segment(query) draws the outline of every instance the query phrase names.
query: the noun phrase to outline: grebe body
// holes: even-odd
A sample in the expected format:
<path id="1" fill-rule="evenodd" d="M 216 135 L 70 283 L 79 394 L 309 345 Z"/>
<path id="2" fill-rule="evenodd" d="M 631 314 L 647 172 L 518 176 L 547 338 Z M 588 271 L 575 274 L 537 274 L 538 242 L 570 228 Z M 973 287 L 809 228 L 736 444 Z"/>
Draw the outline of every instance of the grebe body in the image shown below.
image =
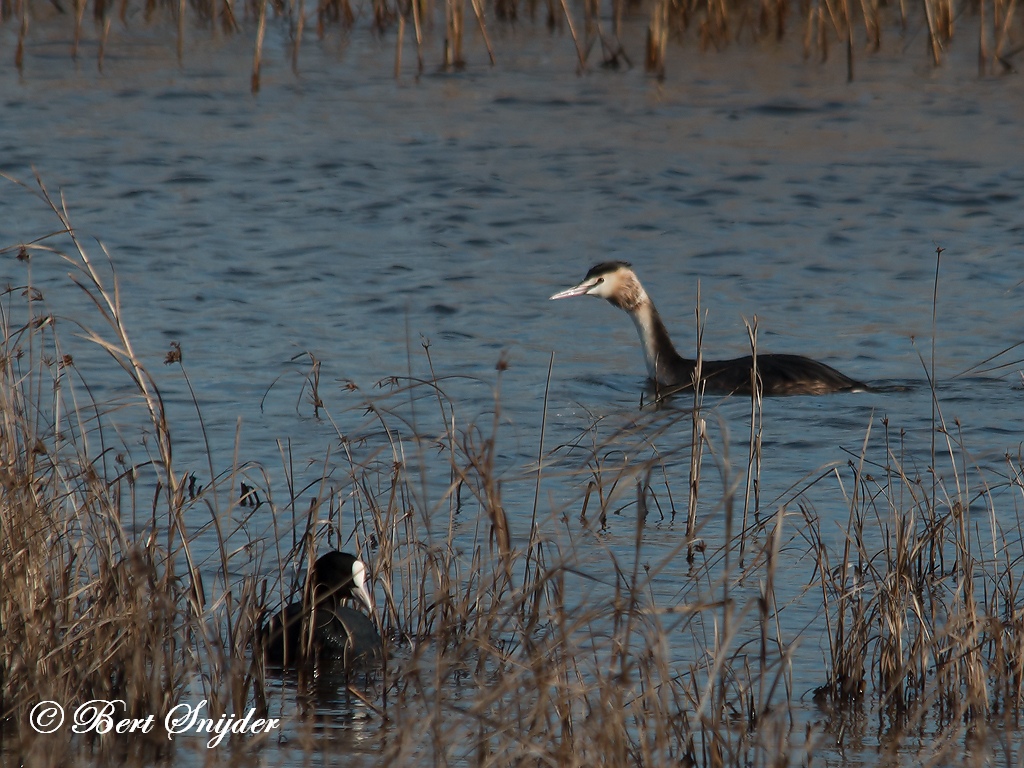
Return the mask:
<path id="1" fill-rule="evenodd" d="M 600 263 L 592 268 L 580 284 L 551 296 L 551 300 L 587 295 L 605 299 L 631 316 L 639 335 L 649 376 L 656 386 L 667 391 L 676 391 L 694 386 L 697 362 L 683 357 L 677 352 L 653 303 L 628 262 L 619 261 Z M 756 365 L 763 395 L 785 395 L 820 394 L 849 391 L 867 391 L 868 387 L 825 364 L 803 356 L 787 354 L 757 354 Z M 751 374 L 754 363 L 752 355 L 726 360 L 701 360 L 701 382 L 707 392 L 718 394 L 751 394 Z"/>

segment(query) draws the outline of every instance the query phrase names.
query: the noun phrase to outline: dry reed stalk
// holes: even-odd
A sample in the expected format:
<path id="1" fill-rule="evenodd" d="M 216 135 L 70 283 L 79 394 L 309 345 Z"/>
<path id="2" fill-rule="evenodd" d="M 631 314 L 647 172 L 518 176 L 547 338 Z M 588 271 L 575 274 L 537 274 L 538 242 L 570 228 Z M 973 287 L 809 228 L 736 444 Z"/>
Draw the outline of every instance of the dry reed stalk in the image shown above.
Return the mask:
<path id="1" fill-rule="evenodd" d="M 114 337 L 113 343 L 91 329 L 84 336 L 98 347 L 107 351 L 124 369 L 141 396 L 154 430 L 158 462 L 163 471 L 158 480 L 170 512 L 168 539 L 170 544 L 172 533 L 180 536 L 181 550 L 187 560 L 190 574 L 196 571 L 191 555 L 181 515 L 184 487 L 171 469 L 173 465 L 170 434 L 162 399 L 154 381 L 139 359 L 122 321 L 119 286 L 111 268 L 111 276 L 108 283 L 79 241 L 63 203 L 58 206 L 37 177 L 42 195 L 75 247 L 75 256 L 66 258 L 81 272 L 80 278 L 73 278 L 90 296 Z M 102 249 L 108 265 L 112 264 L 109 253 Z"/>
<path id="2" fill-rule="evenodd" d="M 776 28 L 776 33 L 775 38 L 779 43 L 784 39 L 786 28 L 786 23 L 789 12 L 789 4 L 784 0 L 776 0 L 775 8 Z"/>
<path id="3" fill-rule="evenodd" d="M 937 26 L 936 14 L 934 8 L 934 3 L 938 0 L 923 0 L 928 32 L 927 40 L 928 42 L 928 48 L 932 58 L 933 65 L 938 67 L 941 62 L 942 47 Z"/>
<path id="4" fill-rule="evenodd" d="M 546 0 L 546 7 L 547 11 L 546 20 L 546 27 L 549 32 L 554 32 L 559 26 L 559 15 L 556 9 L 556 0 Z M 564 2 L 561 5 L 564 14 L 566 6 Z M 534 3 L 537 0 L 529 0 Z M 533 15 L 531 9 L 531 16 Z M 567 19 L 571 17 L 566 16 Z"/>
<path id="5" fill-rule="evenodd" d="M 381 33 L 389 29 L 399 11 L 389 8 L 386 0 L 373 0 L 373 10 L 374 28 Z M 343 6 L 343 12 L 342 16 L 346 28 L 351 28 L 355 22 L 355 16 L 348 0 L 342 0 Z"/>
<path id="6" fill-rule="evenodd" d="M 410 5 L 412 12 L 416 41 L 417 63 L 417 78 L 422 74 L 424 65 L 422 24 L 421 21 L 424 11 L 420 4 L 426 0 L 410 0 Z"/>
<path id="7" fill-rule="evenodd" d="M 186 0 L 179 0 L 177 8 L 177 27 L 176 50 L 179 67 L 183 64 L 185 33 L 185 18 Z"/>
<path id="8" fill-rule="evenodd" d="M 150 462 L 114 458 L 97 448 L 102 407 L 77 399 L 77 368 L 56 332 L 60 323 L 29 290 L 26 320 L 14 324 L 6 310 L 0 373 L 0 466 L 5 504 L 0 504 L 0 683 L 4 704 L 18 714 L 39 696 L 121 695 L 143 714 L 178 701 L 191 680 L 201 678 L 216 709 L 267 706 L 266 674 L 259 646 L 259 609 L 268 591 L 284 603 L 299 591 L 283 564 L 311 561 L 324 547 L 355 548 L 370 562 L 393 659 L 358 684 L 359 701 L 374 714 L 363 735 L 379 744 L 381 762 L 433 761 L 582 766 L 603 759 L 647 765 L 781 765 L 806 746 L 793 731 L 791 666 L 797 644 L 785 637 L 776 590 L 791 536 L 805 536 L 816 564 L 832 665 L 824 691 L 836 719 L 854 726 L 866 701 L 877 707 L 883 735 L 899 748 L 914 738 L 915 723 L 935 711 L 939 737 L 949 744 L 967 723 L 983 732 L 997 696 L 1014 717 L 1022 707 L 1024 612 L 1020 610 L 1020 537 L 1000 532 L 992 489 L 985 488 L 992 552 L 983 553 L 962 436 L 954 438 L 937 407 L 951 470 L 944 493 L 933 492 L 905 466 L 913 462 L 885 440 L 883 462 L 872 462 L 870 426 L 853 473 L 852 493 L 839 488 L 849 513 L 839 555 L 825 543 L 819 521 L 796 493 L 806 524 L 790 534 L 784 503 L 768 521 L 732 533 L 736 491 L 723 448 L 718 452 L 723 498 L 704 518 L 724 518 L 724 528 L 685 574 L 677 567 L 692 532 L 670 547 L 648 548 L 657 511 L 672 507 L 669 477 L 681 470 L 683 454 L 700 455 L 693 413 L 644 410 L 603 436 L 599 420 L 573 443 L 547 452 L 540 437 L 536 465 L 521 480 L 535 488 L 529 535 L 514 539 L 500 489 L 509 471 L 499 460 L 501 373 L 489 388 L 494 402 L 478 421 L 462 419 L 425 346 L 429 376 L 391 379 L 389 392 L 371 399 L 352 385 L 351 419 L 338 433 L 343 471 L 326 455 L 319 479 L 307 484 L 297 476 L 287 444 L 281 445 L 288 497 L 279 506 L 267 480 L 234 468 L 221 479 L 209 457 L 210 490 L 192 488 L 175 473 L 160 393 L 132 350 L 121 321 L 118 287 L 83 252 L 71 262 L 109 330 L 84 334 L 130 377 L 156 442 Z M 252 576 L 228 578 L 239 569 L 228 533 L 241 507 L 218 512 L 218 489 L 237 488 L 241 478 L 259 487 L 260 513 L 275 529 L 246 547 L 276 551 L 279 571 L 273 587 Z M 584 514 L 576 525 L 559 508 L 538 508 L 543 474 L 578 453 L 587 438 L 594 442 L 573 470 L 612 515 L 608 537 L 594 537 Z M 203 587 L 184 522 L 190 502 L 211 506 L 214 577 Z M 136 540 L 119 521 L 134 514 L 139 484 L 159 487 L 161 512 Z M 300 401 L 332 424 L 331 395 L 319 389 L 320 360 L 308 354 Z M 1020 457 L 1010 463 L 1008 487 L 1024 494 Z M 299 675 L 300 695 L 316 690 L 313 675 Z M 188 389 L 193 390 L 178 347 L 173 358 Z M 50 742 L 55 763 L 67 756 L 67 747 Z M 812 482 L 840 476 L 831 466 Z M 666 572 L 678 586 L 665 598 Z M 659 471 L 666 481 L 662 492 L 651 481 Z M 25 246 L 25 259 L 48 250 Z M 691 444 L 677 438 L 690 423 Z M 756 354 L 756 319 L 748 331 Z M 45 747 L 35 738 L 22 753 Z"/>
<path id="9" fill-rule="evenodd" d="M 71 55 L 73 60 L 77 60 L 81 39 L 83 22 L 87 0 L 72 0 L 74 13 L 74 30 Z"/>
<path id="10" fill-rule="evenodd" d="M 790 10 L 784 0 L 760 0 L 758 19 L 758 37 L 770 34 L 774 26 L 774 39 L 780 42 L 785 36 L 785 20 Z"/>
<path id="11" fill-rule="evenodd" d="M 861 0 L 861 8 L 863 16 L 866 36 L 870 47 L 872 51 L 877 52 L 881 49 L 881 22 L 879 10 L 879 0 Z"/>
<path id="12" fill-rule="evenodd" d="M 984 0 L 979 0 L 978 7 L 979 23 L 978 62 L 978 72 L 980 77 L 985 75 L 987 71 L 989 55 L 988 51 L 986 35 L 985 4 Z"/>
<path id="13" fill-rule="evenodd" d="M 250 87 L 251 93 L 255 94 L 259 92 L 261 82 L 261 61 L 263 44 L 266 28 L 266 17 L 268 0 L 259 0 L 258 12 L 259 11 L 258 21 L 254 51 Z"/>
<path id="14" fill-rule="evenodd" d="M 595 29 L 599 22 L 600 16 L 600 0 L 584 0 L 584 33 L 589 38 L 593 36 Z"/>
<path id="15" fill-rule="evenodd" d="M 53 736 L 41 737 L 28 727 L 27 710 L 48 698 L 69 706 L 92 699 L 121 700 L 125 709 L 116 716 L 140 717 L 167 712 L 180 699 L 199 667 L 218 656 L 208 690 L 213 703 L 248 700 L 244 655 L 255 613 L 250 589 L 232 592 L 226 579 L 215 607 L 208 607 L 184 522 L 185 495 L 171 464 L 170 434 L 159 390 L 138 359 L 123 324 L 116 276 L 93 261 L 82 247 L 63 205 L 54 201 L 39 181 L 39 196 L 62 224 L 57 234 L 18 248 L 27 273 L 25 309 L 0 305 L 4 333 L 0 356 L 0 474 L 4 479 L 0 517 L 0 691 L 4 718 L 14 726 L 5 734 L 23 755 L 48 753 L 58 763 L 71 757 L 72 741 Z M 86 293 L 102 323 L 97 329 L 75 319 L 75 356 L 64 345 L 59 329 L 68 319 L 44 313 L 46 297 L 32 286 L 31 259 L 56 257 L 72 268 L 71 281 Z M 76 365 L 75 357 L 97 352 L 112 361 L 128 378 L 136 394 L 126 401 L 96 402 Z M 134 461 L 129 445 L 116 448 L 109 440 L 111 414 L 141 409 L 148 436 L 146 461 Z M 174 748 L 165 740 L 140 737 L 133 742 L 139 763 L 151 762 Z M 150 521 L 137 515 L 138 486 L 154 489 Z M 100 739 L 95 746 L 100 757 L 120 748 Z M 74 248 L 67 254 L 47 242 L 62 238 Z M 220 551 L 225 575 L 230 557 L 222 543 Z M 26 319 L 19 327 L 11 323 L 16 314 Z M 221 684 L 235 693 L 222 695 Z"/>
<path id="16" fill-rule="evenodd" d="M 99 43 L 97 57 L 97 67 L 99 72 L 103 73 L 103 66 L 107 42 L 109 38 L 111 20 L 109 16 L 105 16 L 102 22 L 102 31 Z"/>
<path id="17" fill-rule="evenodd" d="M 1007 572 L 999 570 L 1009 542 L 998 534 L 998 520 L 990 488 L 981 493 L 988 508 L 991 554 L 984 558 L 974 551 L 982 540 L 967 500 L 975 497 L 960 458 L 968 455 L 966 447 L 947 427 L 935 396 L 935 433 L 945 435 L 951 480 L 945 488 L 929 487 L 927 482 L 904 469 L 905 459 L 889 446 L 888 422 L 886 426 L 886 461 L 882 483 L 864 473 L 869 439 L 862 449 L 844 554 L 840 567 L 833 569 L 819 534 L 813 536 L 825 606 L 832 619 L 827 625 L 832 653 L 832 675 L 826 695 L 838 704 L 847 695 L 873 689 L 893 743 L 912 737 L 915 723 L 929 717 L 947 742 L 941 754 L 950 759 L 953 739 L 963 723 L 982 736 L 993 714 L 994 702 L 1014 672 L 1003 662 L 1002 641 L 1006 611 L 990 598 L 986 604 L 978 596 L 999 594 Z M 931 477 L 940 478 L 935 447 L 931 447 Z M 888 519 L 874 511 L 880 501 L 889 510 Z M 861 675 L 870 660 L 872 687 Z M 1024 701 L 1018 698 L 1011 708 L 1019 710 Z M 880 542 L 881 551 L 873 550 L 870 541 Z M 877 532 L 868 526 L 873 517 Z M 950 555 L 953 567 L 944 566 Z"/>
<path id="18" fill-rule="evenodd" d="M 570 31 L 577 54 L 578 67 L 577 74 L 584 72 L 586 67 L 586 57 L 582 46 L 576 31 L 568 5 L 567 0 L 560 0 L 563 14 Z M 554 29 L 556 16 L 554 15 L 553 5 L 549 5 L 549 28 Z M 554 0 L 549 0 L 552 4 Z"/>
<path id="19" fill-rule="evenodd" d="M 692 12 L 701 14 L 698 35 L 702 49 L 726 47 L 745 25 L 752 22 L 755 39 L 773 33 L 778 41 L 784 36 L 790 4 L 784 0 L 742 0 L 736 4 L 725 0 L 656 0 L 648 27 L 644 53 L 646 70 L 664 78 L 668 39 L 675 33 L 686 33 Z M 567 1 L 561 0 L 561 12 L 553 0 L 548 0 L 547 24 L 553 29 L 564 16 L 570 24 L 581 72 L 585 67 L 590 52 L 598 41 L 604 50 L 602 64 L 612 68 L 630 60 L 620 40 L 627 0 L 612 0 L 613 34 L 607 39 L 600 27 L 599 0 L 584 0 L 585 28 L 582 38 L 576 34 Z M 825 28 L 830 24 L 846 48 L 848 81 L 855 77 L 854 13 L 847 0 L 833 7 L 832 1 L 801 0 L 797 12 L 804 14 L 803 47 L 807 59 L 816 43 L 822 60 L 827 60 L 830 32 Z M 978 72 L 1013 69 L 1005 50 L 1012 31 L 1016 0 L 994 0 L 991 10 L 979 5 Z M 400 13 L 416 24 L 420 73 L 422 69 L 422 20 L 431 14 L 424 0 L 411 0 L 392 7 L 386 0 L 372 0 L 372 27 L 379 33 L 391 27 Z M 927 20 L 929 53 L 934 63 L 941 62 L 944 44 L 952 39 L 955 14 L 951 0 L 926 0 L 923 9 Z M 456 69 L 463 65 L 464 10 L 454 9 L 465 0 L 447 0 L 444 67 Z M 191 0 L 201 22 L 220 25 L 225 34 L 238 30 L 238 22 L 230 0 Z M 350 28 L 357 20 L 349 0 L 319 0 L 317 32 L 321 37 L 332 20 Z M 879 51 L 884 18 L 878 0 L 860 0 L 867 46 Z M 167 5 L 156 0 L 145 0 L 144 11 L 147 21 L 158 7 L 167 7 L 176 20 L 178 61 L 184 60 L 185 0 Z M 292 67 L 297 70 L 298 51 L 305 14 L 295 15 L 293 2 L 286 10 L 283 0 L 276 0 L 274 9 L 287 15 L 293 25 Z M 483 0 L 471 0 L 492 66 L 497 55 L 486 26 Z M 76 19 L 72 54 L 77 56 L 82 34 L 81 19 L 87 0 L 72 0 Z M 518 0 L 495 0 L 494 10 L 498 18 L 513 19 L 518 15 Z M 24 67 L 26 14 L 20 14 L 24 24 L 15 55 L 16 66 Z M 111 9 L 108 0 L 96 0 L 92 11 L 102 26 Z M 899 1 L 900 24 L 906 29 L 908 22 L 906 3 Z M 119 15 L 126 24 L 128 0 L 119 0 Z M 0 0 L 3 5 L 17 12 L 24 4 Z M 101 56 L 105 56 L 106 30 L 100 42 Z M 250 6 L 255 16 L 261 15 L 256 1 Z M 536 0 L 528 0 L 531 15 L 535 12 Z M 401 51 L 395 51 L 400 66 Z"/>
<path id="20" fill-rule="evenodd" d="M 953 37 L 953 24 L 955 16 L 952 4 L 952 0 L 937 0 L 939 24 L 939 28 L 943 37 L 943 42 L 949 43 Z"/>
<path id="21" fill-rule="evenodd" d="M 518 13 L 516 0 L 495 0 L 493 5 L 495 17 L 503 21 L 515 21 L 517 17 Z"/>
<path id="22" fill-rule="evenodd" d="M 645 71 L 654 75 L 660 80 L 665 78 L 665 61 L 668 37 L 668 8 L 669 0 L 656 0 L 652 6 L 650 20 L 647 31 L 645 61 Z"/>
<path id="23" fill-rule="evenodd" d="M 646 480 L 636 486 L 636 528 L 632 564 L 621 567 L 614 552 L 607 555 L 613 571 L 612 621 L 607 643 L 600 640 L 605 618 L 565 582 L 601 582 L 571 557 L 575 544 L 553 540 L 539 518 L 525 549 L 492 547 L 494 505 L 486 489 L 494 486 L 493 432 L 482 438 L 475 426 L 456 434 L 450 404 L 434 376 L 428 383 L 409 385 L 410 398 L 415 387 L 429 386 L 438 402 L 438 415 L 454 476 L 440 504 L 394 488 L 415 486 L 403 469 L 393 475 L 386 503 L 379 505 L 365 494 L 381 545 L 373 571 L 403 575 L 404 583 L 388 587 L 399 610 L 414 610 L 402 624 L 420 629 L 398 684 L 391 691 L 389 708 L 396 733 L 417 735 L 388 741 L 386 759 L 400 761 L 424 750 L 439 762 L 492 755 L 503 764 L 531 755 L 559 756 L 559 765 L 583 765 L 587 754 L 650 755 L 658 763 L 666 752 L 694 751 L 694 734 L 672 714 L 687 708 L 667 656 L 667 627 L 662 627 L 648 591 L 671 555 L 647 569 L 641 546 L 653 494 L 650 463 L 642 471 Z M 430 518 L 419 509 L 444 507 L 460 486 L 470 490 L 479 515 L 472 544 L 455 545 L 450 508 L 440 541 L 426 533 Z M 738 754 L 739 748 L 720 717 L 720 731 L 702 738 L 718 740 L 724 753 Z M 595 480 L 605 506 L 618 481 L 598 474 Z M 403 534 L 415 547 L 396 543 L 394 519 L 417 524 Z M 393 455 L 408 455 L 398 430 L 387 427 Z M 705 609 L 698 606 L 666 614 L 687 623 Z M 376 403 L 358 408 L 389 419 L 390 407 Z M 351 477 L 373 471 L 352 453 Z M 621 438 L 647 442 L 655 434 L 649 430 L 621 434 Z M 732 665 L 726 645 L 715 667 L 725 675 Z M 732 701 L 747 694 L 724 686 L 718 700 Z M 462 679 L 460 703 L 454 702 L 449 681 Z M 385 548 L 391 558 L 402 558 L 404 565 L 383 562 Z M 453 511 L 466 526 L 464 502 Z M 751 694 L 767 702 L 770 687 Z M 669 435 L 670 423 L 657 426 L 657 435 Z M 414 420 L 396 413 L 394 417 L 410 425 Z M 778 668 L 778 663 L 766 661 L 763 669 Z M 418 414 L 416 432 L 425 427 Z M 496 730 L 495 723 L 516 725 Z M 502 733 L 516 734 L 510 742 Z"/>
<path id="24" fill-rule="evenodd" d="M 297 5 L 294 12 L 296 21 L 293 35 L 292 58 L 292 70 L 296 75 L 299 71 L 299 56 L 305 28 L 305 0 L 293 0 Z M 227 0 L 225 0 L 225 6 L 227 6 Z"/>
<path id="25" fill-rule="evenodd" d="M 729 10 L 725 0 L 704 0 L 704 17 L 700 26 L 700 44 L 703 51 L 711 47 L 720 50 L 729 44 L 732 36 Z"/>
<path id="26" fill-rule="evenodd" d="M 818 4 L 816 17 L 817 23 L 817 35 L 818 47 L 821 53 L 821 62 L 827 61 L 829 47 L 827 21 L 825 14 L 826 8 L 831 9 L 827 0 Z"/>
<path id="27" fill-rule="evenodd" d="M 397 81 L 400 77 L 401 69 L 401 53 L 404 40 L 405 24 L 405 15 L 400 13 L 398 17 L 398 31 L 396 36 L 395 53 L 394 76 Z"/>
<path id="28" fill-rule="evenodd" d="M 1004 73 L 1013 71 L 1013 67 L 1007 58 L 1004 58 L 1004 49 L 1008 40 L 1011 39 L 1011 24 L 1014 16 L 1016 5 L 1016 0 L 1010 0 L 1004 10 L 999 0 L 994 0 L 993 19 L 994 43 L 992 53 L 992 67 L 994 71 L 996 62 L 1000 64 Z"/>
<path id="29" fill-rule="evenodd" d="M 852 23 L 848 23 L 846 27 L 847 76 L 847 82 L 851 84 L 854 80 L 854 53 L 853 30 Z"/>
<path id="30" fill-rule="evenodd" d="M 233 0 L 222 0 L 220 7 L 221 9 L 220 13 L 221 27 L 224 34 L 231 34 L 239 31 L 240 27 L 232 4 Z M 300 28 L 304 20 L 300 19 Z"/>
<path id="31" fill-rule="evenodd" d="M 813 35 L 813 20 L 816 14 L 816 6 L 809 4 L 804 27 L 804 32 L 802 38 L 802 53 L 805 61 L 810 59 L 812 47 Z"/>
<path id="32" fill-rule="evenodd" d="M 688 494 L 686 536 L 688 543 L 687 561 L 693 564 L 695 557 L 695 540 L 697 528 L 697 509 L 702 459 L 705 446 L 707 442 L 706 423 L 702 415 L 702 407 L 706 385 L 702 378 L 703 364 L 703 338 L 707 316 L 706 311 L 702 316 L 700 285 L 698 281 L 695 310 L 696 324 L 696 356 L 693 385 L 693 401 L 691 423 L 690 444 L 691 448 L 688 481 Z"/>
<path id="33" fill-rule="evenodd" d="M 688 549 L 687 558 L 690 563 L 694 562 L 698 550 L 702 548 L 703 543 L 696 540 L 697 524 L 697 505 L 699 497 L 699 491 L 701 467 L 703 453 L 707 440 L 707 430 L 705 420 L 697 415 L 701 412 L 695 408 L 693 412 L 694 416 L 691 425 L 691 459 L 689 469 L 689 490 L 687 511 L 686 538 L 688 542 Z"/>
<path id="34" fill-rule="evenodd" d="M 484 16 L 484 10 L 482 4 L 482 0 L 471 0 L 480 31 L 486 47 L 491 66 L 496 65 L 496 60 L 492 45 L 487 31 Z"/>
<path id="35" fill-rule="evenodd" d="M 28 4 L 28 0 L 20 0 L 19 5 L 19 26 L 16 50 L 15 55 L 15 65 L 19 75 L 22 75 L 24 70 L 24 63 L 25 41 L 27 37 L 29 20 Z"/>
<path id="36" fill-rule="evenodd" d="M 464 0 L 445 0 L 445 10 L 446 32 L 444 46 L 443 66 L 447 69 L 461 69 L 466 65 L 462 55 L 462 38 L 464 27 Z"/>
<path id="37" fill-rule="evenodd" d="M 752 354 L 750 430 L 742 518 L 739 557 L 742 566 L 745 549 L 745 533 L 748 527 L 748 519 L 751 512 L 756 520 L 760 510 L 760 485 L 762 454 L 763 412 L 763 385 L 757 365 L 757 318 L 755 314 L 750 324 L 744 319 Z"/>
<path id="38" fill-rule="evenodd" d="M 523 583 L 528 585 L 531 566 L 531 556 L 535 549 L 540 545 L 538 523 L 538 515 L 543 474 L 545 451 L 544 447 L 547 425 L 548 406 L 551 381 L 554 365 L 554 352 L 552 351 L 549 362 L 542 405 L 540 431 L 538 437 L 537 466 L 536 479 L 530 525 L 530 538 L 525 565 Z M 537 620 L 539 605 L 535 603 L 529 624 L 534 625 Z"/>

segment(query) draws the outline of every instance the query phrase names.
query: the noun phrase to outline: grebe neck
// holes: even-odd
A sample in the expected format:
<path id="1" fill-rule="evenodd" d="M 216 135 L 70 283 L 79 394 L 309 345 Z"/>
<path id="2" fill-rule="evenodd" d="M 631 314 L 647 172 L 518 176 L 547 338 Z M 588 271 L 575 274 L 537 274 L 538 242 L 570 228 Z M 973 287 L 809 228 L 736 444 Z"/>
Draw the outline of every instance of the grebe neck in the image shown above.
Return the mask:
<path id="1" fill-rule="evenodd" d="M 687 383 L 692 377 L 696 361 L 685 360 L 676 350 L 665 326 L 653 303 L 641 289 L 641 299 L 628 306 L 622 307 L 632 318 L 642 345 L 648 376 L 660 386 L 674 386 Z"/>

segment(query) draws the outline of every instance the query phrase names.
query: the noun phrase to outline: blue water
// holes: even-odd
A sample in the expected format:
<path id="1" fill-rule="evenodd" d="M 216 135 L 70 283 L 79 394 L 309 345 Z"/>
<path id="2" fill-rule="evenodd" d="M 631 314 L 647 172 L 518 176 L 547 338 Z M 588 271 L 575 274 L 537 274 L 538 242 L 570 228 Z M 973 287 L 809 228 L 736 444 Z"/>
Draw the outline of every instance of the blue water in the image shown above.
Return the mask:
<path id="1" fill-rule="evenodd" d="M 895 437 L 903 430 L 916 470 L 927 475 L 932 434 L 933 291 L 938 267 L 934 365 L 940 413 L 967 455 L 971 487 L 986 477 L 1009 524 L 1016 513 L 1003 456 L 1019 454 L 1021 439 L 1021 350 L 999 354 L 1024 339 L 1021 300 L 1024 93 L 1019 78 L 981 79 L 962 61 L 932 72 L 912 57 L 884 53 L 860 62 L 856 81 L 847 85 L 842 62 L 804 63 L 796 49 L 737 48 L 719 56 L 673 48 L 669 80 L 659 84 L 637 71 L 575 73 L 568 39 L 525 34 L 507 42 L 507 60 L 492 70 L 475 61 L 465 73 L 393 80 L 390 45 L 355 35 L 342 55 L 328 43 L 304 49 L 300 76 L 293 75 L 272 32 L 262 92 L 247 92 L 250 49 L 242 40 L 193 41 L 179 69 L 170 46 L 124 39 L 110 49 L 103 74 L 63 58 L 63 42 L 39 34 L 22 78 L 11 67 L 0 71 L 0 170 L 29 186 L 0 182 L 0 247 L 33 240 L 57 228 L 55 216 L 31 192 L 35 171 L 53 195 L 61 194 L 86 250 L 98 261 L 109 248 L 131 337 L 169 404 L 178 472 L 196 472 L 203 484 L 236 461 L 253 463 L 282 500 L 289 476 L 307 504 L 321 475 L 344 487 L 339 435 L 381 434 L 365 400 L 385 396 L 389 377 L 442 375 L 462 428 L 475 421 L 489 431 L 499 387 L 498 466 L 511 527 L 519 543 L 529 534 L 545 393 L 548 397 L 540 519 L 577 518 L 595 455 L 619 482 L 604 530 L 580 559 L 598 571 L 608 552 L 633 557 L 637 462 L 657 457 L 654 489 L 663 508 L 649 513 L 642 546 L 649 561 L 663 565 L 654 588 L 662 605 L 680 600 L 690 567 L 675 554 L 685 529 L 689 431 L 688 400 L 660 413 L 639 412 L 645 370 L 633 326 L 617 309 L 589 298 L 549 304 L 547 296 L 578 281 L 599 260 L 631 260 L 683 353 L 693 353 L 698 297 L 707 358 L 747 354 L 745 321 L 757 319 L 759 351 L 805 353 L 877 388 L 880 392 L 769 400 L 763 408 L 762 514 L 798 500 L 817 514 L 827 537 L 841 542 L 853 472 L 870 429 L 868 459 L 885 463 L 882 419 Z M 103 398 L 131 389 L 110 362 L 70 336 L 73 322 L 97 323 L 96 315 L 55 256 L 38 253 L 28 267 L 10 256 L 0 263 L 0 284 L 40 286 L 86 378 Z M 744 477 L 750 402 L 709 399 L 705 416 L 717 460 L 705 457 L 700 533 L 715 547 L 723 540 L 721 475 Z M 779 587 L 793 634 L 815 621 L 821 609 L 799 581 Z M 444 434 L 436 403 L 397 396 L 385 402 L 425 433 Z M 822 682 L 823 640 L 813 634 L 795 668 L 799 696 Z M 320 394 L 333 421 L 315 417 L 304 382 L 312 359 L 320 360 Z M 178 342 L 206 431 L 198 431 L 194 400 L 179 369 L 161 365 L 171 342 Z M 658 438 L 613 438 L 617 430 L 638 420 Z M 949 481 L 955 473 L 940 435 L 938 473 Z M 268 541 L 274 527 L 255 516 L 253 533 Z M 384 440 L 364 450 L 389 458 Z"/>

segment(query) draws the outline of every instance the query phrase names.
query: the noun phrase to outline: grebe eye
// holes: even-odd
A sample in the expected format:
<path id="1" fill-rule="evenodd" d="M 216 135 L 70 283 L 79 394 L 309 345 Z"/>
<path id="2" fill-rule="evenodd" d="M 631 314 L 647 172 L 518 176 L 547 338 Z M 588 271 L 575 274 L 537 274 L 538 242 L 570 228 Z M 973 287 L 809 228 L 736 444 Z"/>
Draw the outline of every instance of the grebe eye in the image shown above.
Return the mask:
<path id="1" fill-rule="evenodd" d="M 603 283 L 604 282 L 604 278 L 603 277 L 599 277 L 596 282 L 595 285 L 598 285 Z"/>

